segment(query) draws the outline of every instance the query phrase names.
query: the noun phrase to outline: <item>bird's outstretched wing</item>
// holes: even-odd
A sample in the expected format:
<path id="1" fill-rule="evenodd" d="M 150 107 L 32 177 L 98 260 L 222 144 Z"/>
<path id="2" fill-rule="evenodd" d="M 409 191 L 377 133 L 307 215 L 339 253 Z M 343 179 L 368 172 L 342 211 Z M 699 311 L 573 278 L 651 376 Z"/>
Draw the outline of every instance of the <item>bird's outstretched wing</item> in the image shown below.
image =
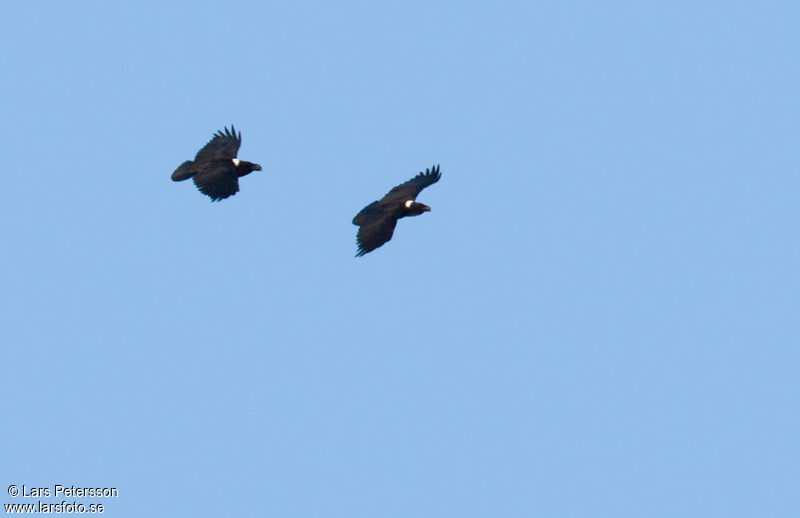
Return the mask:
<path id="1" fill-rule="evenodd" d="M 358 249 L 356 257 L 362 256 L 388 242 L 392 237 L 397 221 L 396 217 L 388 216 L 360 226 L 357 235 L 357 239 Z"/>
<path id="2" fill-rule="evenodd" d="M 415 200 L 416 198 L 423 189 L 437 182 L 440 178 L 439 165 L 426 170 L 425 173 L 421 172 L 410 180 L 391 189 L 384 197 L 381 201 L 381 203 L 400 201 Z"/>
<path id="3" fill-rule="evenodd" d="M 223 131 L 217 131 L 214 136 L 196 155 L 195 162 L 200 162 L 223 159 L 232 159 L 236 157 L 241 143 L 241 132 L 237 135 L 235 129 L 232 124 L 230 131 L 226 126 Z"/>
<path id="4" fill-rule="evenodd" d="M 210 197 L 212 201 L 216 201 L 227 198 L 237 193 L 239 189 L 238 176 L 232 162 L 219 161 L 214 162 L 203 168 L 193 176 L 193 180 L 198 189 L 204 194 Z"/>

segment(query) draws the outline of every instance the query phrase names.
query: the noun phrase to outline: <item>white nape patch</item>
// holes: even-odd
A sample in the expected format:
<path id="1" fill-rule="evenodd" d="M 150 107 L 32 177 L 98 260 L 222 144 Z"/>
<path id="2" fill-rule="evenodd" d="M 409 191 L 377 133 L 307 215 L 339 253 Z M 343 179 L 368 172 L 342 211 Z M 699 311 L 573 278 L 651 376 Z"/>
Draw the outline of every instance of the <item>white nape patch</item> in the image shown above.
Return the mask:
<path id="1" fill-rule="evenodd" d="M 409 200 L 405 202 L 405 206 L 406 208 L 410 208 L 414 202 L 414 200 Z"/>
<path id="2" fill-rule="evenodd" d="M 234 158 L 232 159 L 234 166 L 238 167 L 240 160 L 236 158 Z"/>

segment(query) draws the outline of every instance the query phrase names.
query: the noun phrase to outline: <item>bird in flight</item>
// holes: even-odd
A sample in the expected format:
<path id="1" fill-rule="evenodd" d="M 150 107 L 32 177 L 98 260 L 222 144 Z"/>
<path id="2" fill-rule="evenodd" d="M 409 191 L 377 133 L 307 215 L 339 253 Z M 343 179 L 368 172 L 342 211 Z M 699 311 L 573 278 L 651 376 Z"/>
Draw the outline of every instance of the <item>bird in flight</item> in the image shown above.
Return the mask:
<path id="1" fill-rule="evenodd" d="M 199 191 L 210 197 L 212 201 L 218 201 L 229 197 L 239 192 L 239 185 L 238 178 L 246 175 L 254 171 L 261 171 L 262 167 L 258 164 L 236 159 L 241 142 L 241 132 L 237 135 L 233 124 L 230 131 L 226 126 L 223 131 L 216 132 L 213 137 L 196 155 L 194 161 L 188 160 L 182 163 L 172 174 L 172 180 L 177 182 L 192 178 Z"/>
<path id="2" fill-rule="evenodd" d="M 353 224 L 360 227 L 357 233 L 357 240 L 358 248 L 356 257 L 362 256 L 383 245 L 391 239 L 398 219 L 408 216 L 416 216 L 431 210 L 429 206 L 416 202 L 416 198 L 423 189 L 437 182 L 441 177 L 438 165 L 416 176 L 410 180 L 393 188 L 381 200 L 372 202 L 361 210 L 353 219 Z"/>

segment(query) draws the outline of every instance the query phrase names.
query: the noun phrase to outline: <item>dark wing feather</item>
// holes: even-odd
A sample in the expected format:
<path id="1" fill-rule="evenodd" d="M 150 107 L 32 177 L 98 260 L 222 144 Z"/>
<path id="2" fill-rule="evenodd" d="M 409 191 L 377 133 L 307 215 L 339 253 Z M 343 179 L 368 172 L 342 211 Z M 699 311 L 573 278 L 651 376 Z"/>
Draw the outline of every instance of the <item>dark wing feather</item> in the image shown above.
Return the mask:
<path id="1" fill-rule="evenodd" d="M 199 162 L 223 159 L 231 160 L 237 156 L 238 150 L 241 144 L 241 132 L 237 135 L 235 129 L 232 124 L 230 131 L 226 126 L 223 131 L 216 132 L 213 137 L 196 155 L 195 162 Z"/>
<path id="2" fill-rule="evenodd" d="M 357 236 L 358 249 L 356 257 L 362 256 L 367 253 L 383 245 L 391 239 L 397 222 L 396 218 L 389 216 L 383 218 L 361 226 L 358 231 Z"/>
<path id="3" fill-rule="evenodd" d="M 201 192 L 210 197 L 214 202 L 236 194 L 239 190 L 238 175 L 233 163 L 225 160 L 209 163 L 193 176 L 194 183 Z"/>
<path id="4" fill-rule="evenodd" d="M 424 172 L 420 172 L 417 176 L 406 182 L 395 187 L 387 193 L 381 201 L 383 203 L 388 202 L 414 200 L 423 189 L 437 182 L 440 179 L 439 164 L 434 167 L 429 169 Z"/>

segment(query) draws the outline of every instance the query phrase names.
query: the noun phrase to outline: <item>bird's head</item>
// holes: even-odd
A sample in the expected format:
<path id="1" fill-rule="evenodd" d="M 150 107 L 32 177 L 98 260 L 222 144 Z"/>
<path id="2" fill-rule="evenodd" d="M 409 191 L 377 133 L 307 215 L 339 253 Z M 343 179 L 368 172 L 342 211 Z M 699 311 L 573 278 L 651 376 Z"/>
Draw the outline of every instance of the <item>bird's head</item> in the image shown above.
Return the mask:
<path id="1" fill-rule="evenodd" d="M 431 210 L 429 206 L 416 202 L 413 200 L 409 200 L 404 203 L 405 210 L 404 213 L 405 216 L 416 216 Z"/>
<path id="2" fill-rule="evenodd" d="M 262 171 L 261 165 L 254 163 L 248 162 L 243 160 L 233 159 L 234 166 L 236 167 L 239 177 L 244 176 L 248 174 L 253 171 Z"/>

